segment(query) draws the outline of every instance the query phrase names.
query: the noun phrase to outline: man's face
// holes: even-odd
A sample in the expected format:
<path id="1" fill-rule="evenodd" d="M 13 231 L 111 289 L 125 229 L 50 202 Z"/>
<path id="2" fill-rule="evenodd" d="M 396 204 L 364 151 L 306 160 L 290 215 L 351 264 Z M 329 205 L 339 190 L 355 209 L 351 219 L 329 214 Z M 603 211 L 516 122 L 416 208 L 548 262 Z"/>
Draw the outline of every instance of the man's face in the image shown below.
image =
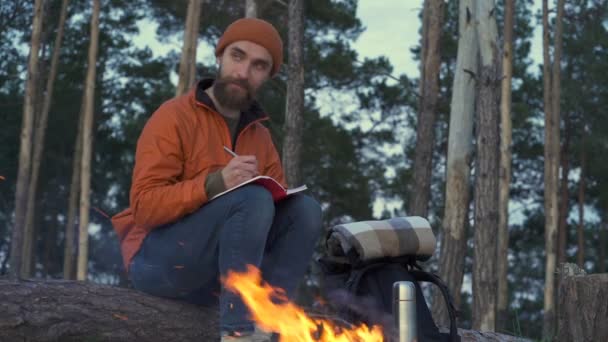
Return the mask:
<path id="1" fill-rule="evenodd" d="M 268 51 L 262 46 L 252 42 L 246 41 L 237 41 L 227 46 L 218 58 L 219 66 L 219 74 L 214 84 L 213 93 L 220 105 L 227 108 L 238 110 L 246 110 L 251 104 L 259 87 L 269 78 L 272 66 L 272 58 Z"/>

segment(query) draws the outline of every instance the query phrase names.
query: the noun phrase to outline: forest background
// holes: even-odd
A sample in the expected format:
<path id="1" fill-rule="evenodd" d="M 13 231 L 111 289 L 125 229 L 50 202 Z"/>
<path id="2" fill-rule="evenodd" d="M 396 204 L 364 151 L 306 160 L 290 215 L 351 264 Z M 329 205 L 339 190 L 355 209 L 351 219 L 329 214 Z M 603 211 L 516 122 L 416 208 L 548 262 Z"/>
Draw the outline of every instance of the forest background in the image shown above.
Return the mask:
<path id="1" fill-rule="evenodd" d="M 448 249 L 444 231 L 454 229 L 447 218 L 450 189 L 448 163 L 458 81 L 459 66 L 459 6 L 470 1 L 418 1 L 418 43 L 409 48 L 387 27 L 384 43 L 401 48 L 404 59 L 413 56 L 418 74 L 394 68 L 386 56 L 364 57 L 356 50 L 357 40 L 366 29 L 356 0 L 303 0 L 302 60 L 291 63 L 293 14 L 291 5 L 302 1 L 202 1 L 196 37 L 199 45 L 213 46 L 224 28 L 254 4 L 257 16 L 275 23 L 286 42 L 286 65 L 258 96 L 271 118 L 269 126 L 283 159 L 296 160 L 301 173 L 295 175 L 323 205 L 325 227 L 341 222 L 418 214 L 429 218 L 440 242 L 436 255 L 426 266 L 446 277 L 462 313 L 461 327 L 484 327 L 475 316 L 475 273 L 480 255 L 496 261 L 499 242 L 475 244 L 488 235 L 499 236 L 498 198 L 499 154 L 498 136 L 504 136 L 505 123 L 499 124 L 499 96 L 494 97 L 490 114 L 482 111 L 483 87 L 477 82 L 475 95 L 468 100 L 477 107 L 472 134 L 457 138 L 472 145 L 466 159 L 470 173 L 460 205 L 465 209 L 462 244 L 456 250 Z M 79 226 L 88 221 L 87 280 L 128 287 L 119 253 L 118 242 L 108 217 L 127 207 L 135 142 L 148 117 L 163 102 L 179 93 L 184 51 L 176 42 L 187 41 L 189 1 L 99 0 L 99 36 L 93 83 L 94 95 L 87 100 L 85 86 L 90 64 L 92 2 L 82 0 L 0 1 L 0 274 L 10 274 L 14 232 L 22 228 L 29 247 L 20 248 L 22 277 L 75 278 Z M 494 9 L 496 30 L 495 47 L 504 50 L 505 27 L 513 27 L 510 109 L 512 165 L 509 193 L 506 277 L 494 277 L 490 292 L 502 292 L 508 301 L 492 300 L 498 311 L 495 330 L 538 339 L 549 329 L 547 319 L 547 265 L 567 261 L 577 263 L 589 273 L 605 273 L 608 217 L 607 164 L 601 161 L 608 151 L 607 81 L 608 59 L 607 2 L 600 0 L 549 1 L 546 31 L 556 46 L 547 46 L 548 59 L 539 61 L 531 52 L 532 39 L 543 29 L 541 1 L 519 0 L 514 8 L 512 25 L 505 24 L 509 1 L 498 1 Z M 39 168 L 29 196 L 33 204 L 21 216 L 15 194 L 19 193 L 20 149 L 23 145 L 24 107 L 32 107 L 32 170 Z M 79 190 L 83 138 L 78 134 L 89 100 L 91 109 L 90 192 L 90 209 L 80 213 L 75 205 Z M 304 69 L 301 110 L 290 111 L 300 115 L 299 156 L 291 159 L 287 142 L 293 133 L 288 122 L 295 65 Z M 485 215 L 481 204 L 483 160 L 490 160 L 495 168 L 492 196 L 496 211 Z M 34 77 L 28 77 L 28 67 L 37 7 L 41 16 L 37 70 Z M 558 76 L 557 109 L 547 110 L 545 75 L 557 64 Z M 197 55 L 195 78 L 216 75 L 215 59 Z M 559 197 L 558 215 L 547 221 L 547 179 L 555 183 L 553 196 Z M 477 144 L 485 129 L 484 115 L 494 117 L 494 144 Z M 145 32 L 167 46 L 161 53 L 141 43 L 142 31 L 155 28 L 157 32 Z M 548 144 L 547 124 L 548 112 L 557 113 L 557 144 Z M 462 260 L 460 273 L 446 275 L 444 259 Z M 549 243 L 544 232 L 554 223 L 557 236 Z M 482 57 L 478 68 L 463 71 L 482 79 Z M 548 145 L 558 148 L 558 160 L 546 154 Z M 547 164 L 559 169 L 556 177 L 547 178 Z M 491 86 L 498 95 L 504 73 Z M 33 101 L 27 100 L 28 89 L 36 89 Z M 54 78 L 54 89 L 48 94 L 48 78 Z M 66 6 L 65 25 L 61 28 L 62 6 Z M 481 147 L 493 148 L 493 160 Z M 59 52 L 53 77 L 54 51 Z M 40 119 L 47 106 L 48 121 Z M 60 30 L 64 39 L 57 45 Z"/>

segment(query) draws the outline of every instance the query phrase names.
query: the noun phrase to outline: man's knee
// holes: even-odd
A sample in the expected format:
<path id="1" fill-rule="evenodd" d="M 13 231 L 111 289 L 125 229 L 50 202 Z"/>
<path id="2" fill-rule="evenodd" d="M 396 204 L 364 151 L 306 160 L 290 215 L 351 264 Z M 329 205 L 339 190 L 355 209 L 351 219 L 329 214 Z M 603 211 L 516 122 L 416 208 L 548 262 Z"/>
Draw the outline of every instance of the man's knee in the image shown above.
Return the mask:
<path id="1" fill-rule="evenodd" d="M 274 204 L 273 199 L 271 193 L 262 186 L 253 184 L 235 190 L 235 195 L 244 203 L 249 206 L 264 207 L 270 207 L 274 208 Z"/>
<path id="2" fill-rule="evenodd" d="M 317 236 L 321 233 L 322 227 L 322 212 L 320 204 L 312 197 L 302 194 L 293 196 L 290 210 L 292 215 L 296 217 L 298 221 L 305 225 L 307 230 L 313 235 Z"/>
<path id="3" fill-rule="evenodd" d="M 275 206 L 272 196 L 268 190 L 261 186 L 255 185 L 248 185 L 235 190 L 236 200 L 232 203 L 234 204 L 231 210 L 239 220 L 235 221 L 236 225 L 230 225 L 226 228 L 231 231 L 239 231 L 246 228 L 248 242 L 252 244 L 258 243 L 262 244 L 266 241 L 266 237 L 272 224 L 275 213 Z"/>

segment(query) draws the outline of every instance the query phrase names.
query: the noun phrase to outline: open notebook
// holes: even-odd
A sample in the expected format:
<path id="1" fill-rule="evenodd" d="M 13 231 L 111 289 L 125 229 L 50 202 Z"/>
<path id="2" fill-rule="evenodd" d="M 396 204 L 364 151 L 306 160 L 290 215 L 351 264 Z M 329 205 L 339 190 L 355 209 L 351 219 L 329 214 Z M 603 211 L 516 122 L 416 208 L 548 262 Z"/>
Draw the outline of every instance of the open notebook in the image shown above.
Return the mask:
<path id="1" fill-rule="evenodd" d="M 298 187 L 289 189 L 285 189 L 281 184 L 274 179 L 270 177 L 266 176 L 257 176 L 216 195 L 209 200 L 215 199 L 225 194 L 245 185 L 250 184 L 255 184 L 260 185 L 264 187 L 271 192 L 274 201 L 277 202 L 290 195 L 306 190 L 308 186 L 304 185 Z"/>

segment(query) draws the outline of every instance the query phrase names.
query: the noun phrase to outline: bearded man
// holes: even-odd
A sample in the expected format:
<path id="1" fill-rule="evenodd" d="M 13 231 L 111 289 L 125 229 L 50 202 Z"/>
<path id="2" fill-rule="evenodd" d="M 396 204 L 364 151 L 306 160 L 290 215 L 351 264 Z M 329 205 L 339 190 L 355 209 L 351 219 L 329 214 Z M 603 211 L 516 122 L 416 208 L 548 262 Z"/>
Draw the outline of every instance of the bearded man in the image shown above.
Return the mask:
<path id="1" fill-rule="evenodd" d="M 288 298 L 293 298 L 297 285 L 304 275 L 311 258 L 316 241 L 321 232 L 321 210 L 319 204 L 309 196 L 299 193 L 275 203 L 269 191 L 258 185 L 245 185 L 212 200 L 213 196 L 259 175 L 267 175 L 286 185 L 280 159 L 268 129 L 261 123 L 269 118 L 255 99 L 256 91 L 280 70 L 283 54 L 282 41 L 276 29 L 266 21 L 250 18 L 237 20 L 229 26 L 219 40 L 215 51 L 219 70 L 216 79 L 201 80 L 188 93 L 165 102 L 148 120 L 138 140 L 130 194 L 130 207 L 112 218 L 113 224 L 120 239 L 124 266 L 135 289 L 154 295 L 184 300 L 200 304 L 219 303 L 221 341 L 270 341 L 270 334 L 257 329 L 239 296 L 224 289 L 219 281 L 230 271 L 245 271 L 248 264 L 258 267 L 266 281 L 285 290 Z"/>

